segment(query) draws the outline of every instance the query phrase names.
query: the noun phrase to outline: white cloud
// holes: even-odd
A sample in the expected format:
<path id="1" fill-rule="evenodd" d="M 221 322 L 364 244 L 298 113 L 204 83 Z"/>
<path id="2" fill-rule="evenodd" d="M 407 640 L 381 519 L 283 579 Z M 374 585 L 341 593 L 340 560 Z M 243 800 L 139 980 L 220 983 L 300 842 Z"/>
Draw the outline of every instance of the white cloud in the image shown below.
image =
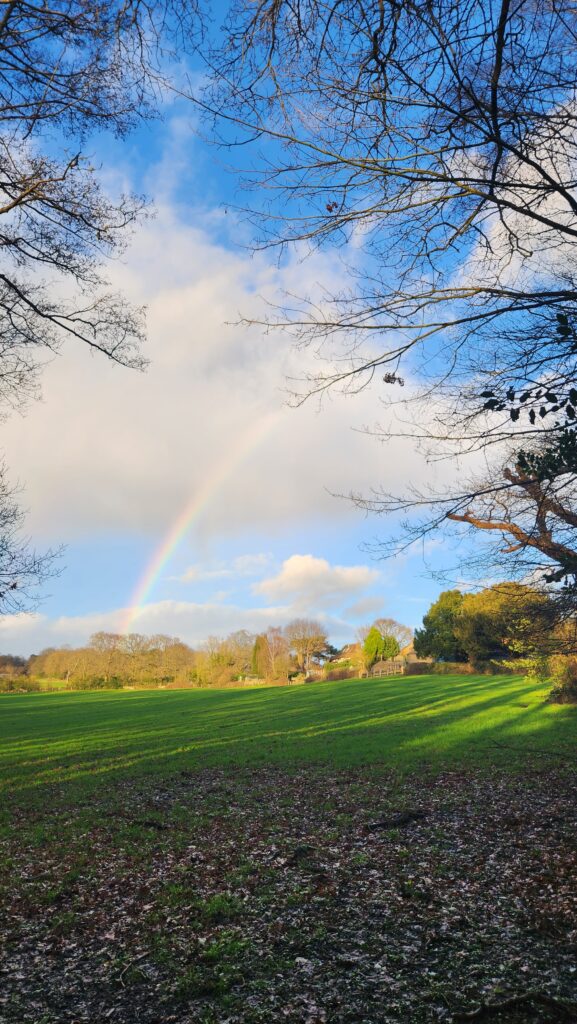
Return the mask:
<path id="1" fill-rule="evenodd" d="M 232 604 L 222 604 L 215 600 L 203 604 L 192 602 L 168 600 L 148 605 L 142 608 L 132 625 L 133 631 L 148 634 L 164 632 L 177 636 L 193 646 L 201 644 L 210 635 L 222 636 L 240 629 L 256 632 L 266 628 L 269 624 L 283 626 L 287 620 L 287 609 L 283 607 L 259 608 L 247 608 Z"/>
<path id="2" fill-rule="evenodd" d="M 132 631 L 149 635 L 160 633 L 178 637 L 195 648 L 212 635 L 224 636 L 241 628 L 256 633 L 272 625 L 282 627 L 299 613 L 299 608 L 292 604 L 251 608 L 233 604 L 220 603 L 216 598 L 205 603 L 170 600 L 161 601 L 144 606 L 132 623 Z M 61 616 L 53 619 L 38 613 L 25 613 L 0 619 L 0 639 L 3 652 L 27 656 L 48 647 L 67 645 L 82 646 L 87 642 L 91 634 L 100 630 L 118 632 L 126 618 L 126 609 L 117 609 L 107 612 L 100 612 L 79 616 Z M 343 643 L 354 636 L 354 627 L 338 614 L 326 614 L 321 611 L 316 617 L 322 622 L 334 642 Z"/>
<path id="3" fill-rule="evenodd" d="M 265 256 L 235 255 L 209 235 L 212 228 L 178 223 L 176 211 L 167 206 L 138 233 L 125 266 L 113 266 L 113 283 L 134 299 L 148 304 L 150 369 L 143 375 L 123 370 L 73 344 L 47 367 L 43 379 L 44 401 L 33 406 L 24 419 L 14 415 L 3 427 L 3 448 L 13 475 L 25 488 L 24 501 L 31 511 L 27 529 L 34 537 L 61 541 L 98 530 L 163 535 L 187 506 L 194 507 L 196 494 L 203 496 L 190 520 L 197 533 L 208 537 L 332 520 L 354 522 L 359 513 L 331 495 L 351 490 L 367 493 L 373 485 L 393 483 L 397 491 L 423 472 L 424 460 L 412 451 L 411 443 L 393 438 L 384 449 L 350 427 L 379 418 L 379 390 L 325 403 L 321 416 L 313 403 L 294 410 L 283 405 L 286 375 L 299 376 L 313 366 L 314 353 L 294 347 L 284 334 L 230 325 L 241 314 L 263 314 L 259 293 L 274 296 L 281 288 L 301 294 L 315 278 L 338 288 L 338 264 L 322 254 L 278 269 Z"/>
<path id="4" fill-rule="evenodd" d="M 268 554 L 240 555 L 230 563 L 244 583 L 244 594 L 260 595 L 266 601 L 255 607 L 247 607 L 240 589 L 231 600 L 231 592 L 219 591 L 203 602 L 198 601 L 167 599 L 144 605 L 131 615 L 131 631 L 149 635 L 162 633 L 178 637 L 194 647 L 200 645 L 211 635 L 223 636 L 238 629 L 260 632 L 270 625 L 281 627 L 305 611 L 312 614 L 324 624 L 333 642 L 343 643 L 352 639 L 358 616 L 370 610 L 375 613 L 382 608 L 382 597 L 362 594 L 380 580 L 380 573 L 364 565 L 344 566 L 330 564 L 327 560 L 309 555 L 294 555 L 286 559 L 277 574 L 251 584 L 251 575 L 270 567 L 272 558 Z M 52 646 L 83 646 L 95 631 L 123 632 L 128 609 L 117 608 L 83 615 L 63 615 L 51 618 L 43 613 L 29 613 L 0 617 L 0 648 L 9 653 L 27 655 Z M 203 578 L 211 578 L 208 570 Z"/>
<path id="5" fill-rule="evenodd" d="M 229 563 L 221 562 L 214 566 L 209 567 L 201 564 L 196 564 L 189 567 L 179 576 L 170 578 L 185 583 L 194 583 L 207 580 L 226 578 L 241 578 L 259 575 L 270 566 L 272 559 L 272 553 L 259 553 L 242 555 L 235 557 Z"/>
<path id="6" fill-rule="evenodd" d="M 327 560 L 309 555 L 299 555 L 295 554 L 284 561 L 279 573 L 254 585 L 252 590 L 257 594 L 261 594 L 269 601 L 289 600 L 296 608 L 303 609 L 340 605 L 344 600 L 375 583 L 379 577 L 379 572 L 362 565 L 352 566 L 331 566 Z"/>
<path id="7" fill-rule="evenodd" d="M 236 574 L 242 576 L 248 576 L 257 575 L 269 567 L 273 557 L 271 553 L 261 553 L 257 554 L 247 554 L 236 557 L 233 561 L 233 568 Z"/>
<path id="8" fill-rule="evenodd" d="M 4 615 L 0 616 L 0 635 L 4 636 L 9 635 L 15 637 L 19 635 L 26 635 L 39 624 L 45 621 L 45 617 L 37 613 L 25 612 L 19 612 L 12 615 Z"/>
<path id="9" fill-rule="evenodd" d="M 88 639 L 91 634 L 100 630 L 111 631 L 120 631 L 122 624 L 122 610 L 114 610 L 110 612 L 97 612 L 81 616 L 60 616 L 52 619 L 41 613 L 21 613 L 11 616 L 1 616 L 0 621 L 0 634 L 2 649 L 9 652 L 13 651 L 25 656 L 39 651 L 47 647 L 72 646 L 82 646 Z"/>

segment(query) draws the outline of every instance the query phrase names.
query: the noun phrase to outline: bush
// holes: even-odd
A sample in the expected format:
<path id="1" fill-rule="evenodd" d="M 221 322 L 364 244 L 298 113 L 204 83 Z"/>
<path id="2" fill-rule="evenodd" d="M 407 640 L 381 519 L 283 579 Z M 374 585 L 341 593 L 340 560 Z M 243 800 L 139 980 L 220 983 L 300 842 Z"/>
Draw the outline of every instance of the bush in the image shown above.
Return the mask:
<path id="1" fill-rule="evenodd" d="M 0 693 L 17 693 L 40 692 L 42 688 L 37 680 L 32 680 L 26 677 L 23 676 L 19 677 L 11 677 L 0 679 Z"/>
<path id="2" fill-rule="evenodd" d="M 333 681 L 344 680 L 358 677 L 359 673 L 358 669 L 356 670 L 351 667 L 344 667 L 330 670 L 325 673 L 325 679 L 328 681 Z"/>
<path id="3" fill-rule="evenodd" d="M 544 684 L 550 679 L 551 674 L 550 659 L 543 655 L 535 655 L 525 658 L 521 658 L 506 662 L 503 665 L 502 671 L 517 674 L 525 673 L 526 679 L 535 683 Z"/>
<path id="4" fill-rule="evenodd" d="M 549 660 L 552 681 L 554 685 L 549 698 L 550 702 L 572 704 L 577 703 L 577 655 L 554 655 Z"/>
<path id="5" fill-rule="evenodd" d="M 72 686 L 73 690 L 89 690 L 112 689 L 123 689 L 123 683 L 121 679 L 117 677 L 112 677 L 107 680 L 101 677 L 89 677 L 73 681 Z"/>
<path id="6" fill-rule="evenodd" d="M 498 659 L 494 659 L 484 662 L 479 662 L 476 669 L 486 675 L 527 675 L 531 672 L 532 678 L 536 678 L 533 672 L 535 662 L 535 658 L 519 658 L 515 659 L 507 658 L 502 660 Z"/>
<path id="7" fill-rule="evenodd" d="M 413 674 L 413 670 L 416 669 L 415 674 L 452 675 L 469 674 L 477 674 L 477 670 L 468 662 L 437 662 L 432 664 L 427 664 L 419 667 L 410 665 L 406 668 L 409 674 Z"/>
<path id="8" fill-rule="evenodd" d="M 323 667 L 323 671 L 326 676 L 333 672 L 342 671 L 358 671 L 358 667 L 351 661 L 353 660 L 346 658 L 348 659 L 340 659 L 337 661 L 326 662 Z"/>

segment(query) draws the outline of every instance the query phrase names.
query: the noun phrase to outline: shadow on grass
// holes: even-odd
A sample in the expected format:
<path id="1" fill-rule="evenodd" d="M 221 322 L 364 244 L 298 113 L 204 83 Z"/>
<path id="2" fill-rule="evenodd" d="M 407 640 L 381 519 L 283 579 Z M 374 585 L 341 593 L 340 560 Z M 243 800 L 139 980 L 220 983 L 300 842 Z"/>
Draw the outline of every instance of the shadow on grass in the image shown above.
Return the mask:
<path id="1" fill-rule="evenodd" d="M 496 763 L 504 764 L 533 755 L 536 748 L 550 755 L 573 752 L 577 719 L 573 708 L 545 705 L 545 692 L 526 680 L 513 677 L 421 676 L 316 684 L 298 688 L 213 691 L 147 691 L 17 695 L 0 700 L 0 768 L 4 787 L 13 794 L 30 792 L 39 797 L 47 784 L 57 784 L 62 791 L 89 789 L 121 777 L 152 773 L 163 774 L 201 766 L 278 764 L 292 766 L 314 763 L 343 767 L 364 764 L 388 765 L 404 771 L 417 768 Z"/>

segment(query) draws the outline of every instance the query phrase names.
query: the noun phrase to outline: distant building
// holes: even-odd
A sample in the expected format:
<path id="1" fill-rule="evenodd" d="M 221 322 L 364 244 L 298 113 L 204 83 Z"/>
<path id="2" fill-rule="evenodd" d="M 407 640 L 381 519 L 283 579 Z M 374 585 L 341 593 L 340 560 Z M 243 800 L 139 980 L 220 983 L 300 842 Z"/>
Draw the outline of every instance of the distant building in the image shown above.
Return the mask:
<path id="1" fill-rule="evenodd" d="M 332 664 L 338 664 L 344 662 L 359 660 L 358 659 L 362 652 L 361 645 L 360 643 L 350 643 L 352 644 L 347 644 L 335 655 L 327 660 Z"/>

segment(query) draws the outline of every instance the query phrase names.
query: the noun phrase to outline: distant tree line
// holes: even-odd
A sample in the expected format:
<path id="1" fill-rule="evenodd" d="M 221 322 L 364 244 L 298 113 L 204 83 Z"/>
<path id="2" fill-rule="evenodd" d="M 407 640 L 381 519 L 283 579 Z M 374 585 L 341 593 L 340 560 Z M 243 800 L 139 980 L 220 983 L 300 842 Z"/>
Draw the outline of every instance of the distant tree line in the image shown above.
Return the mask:
<path id="1" fill-rule="evenodd" d="M 423 627 L 415 632 L 415 652 L 421 656 L 430 656 L 441 662 L 469 662 L 480 669 L 490 660 L 517 659 L 533 655 L 552 653 L 564 644 L 562 626 L 557 622 L 556 606 L 549 596 L 529 586 L 513 582 L 498 584 L 475 593 L 463 594 L 458 589 L 442 592 L 423 618 Z"/>
<path id="2" fill-rule="evenodd" d="M 512 669 L 554 681 L 561 700 L 577 699 L 577 619 L 573 616 L 559 618 L 559 602 L 536 587 L 508 581 L 466 595 L 457 589 L 442 592 L 423 617 L 423 626 L 414 632 L 394 619 L 381 618 L 357 631 L 357 642 L 345 645 L 340 652 L 329 643 L 326 630 L 316 619 L 296 618 L 283 627 L 271 626 L 257 634 L 241 629 L 222 637 L 211 636 L 195 650 L 177 638 L 159 634 L 150 636 L 134 633 L 124 635 L 102 631 L 94 634 L 85 647 L 48 648 L 27 660 L 9 655 L 0 655 L 0 689 L 14 689 L 14 681 L 27 675 L 30 680 L 61 681 L 75 688 L 110 688 L 126 686 L 224 686 L 243 680 L 257 679 L 282 684 L 296 678 L 347 678 L 367 673 L 378 662 L 394 658 L 410 649 L 420 658 L 431 658 L 436 664 L 433 671 L 462 670 L 465 664 L 473 671 Z"/>
<path id="3" fill-rule="evenodd" d="M 20 675 L 27 671 L 27 660 L 19 656 L 5 655 L 0 655 L 0 676 L 11 677 Z"/>
<path id="4" fill-rule="evenodd" d="M 552 681 L 554 698 L 563 702 L 577 702 L 577 618 L 573 615 L 559 616 L 559 599 L 532 586 L 506 581 L 474 593 L 464 594 L 457 590 L 449 590 L 441 593 L 424 617 L 422 628 L 416 630 L 414 643 L 416 655 L 433 657 L 438 663 L 468 663 L 476 670 L 509 666 L 540 679 Z"/>
<path id="5" fill-rule="evenodd" d="M 59 680 L 81 688 L 112 688 L 127 685 L 181 685 L 218 686 L 253 677 L 286 683 L 294 675 L 308 676 L 316 671 L 337 650 L 329 644 L 326 631 L 321 624 L 311 619 L 302 618 L 293 620 L 283 629 L 271 626 L 263 633 L 255 634 L 245 630 L 234 631 L 225 637 L 211 636 L 195 650 L 179 639 L 161 634 L 146 636 L 138 633 L 120 634 L 101 631 L 94 634 L 85 647 L 48 648 L 26 660 L 6 655 L 0 661 L 0 674 L 12 677 L 26 675 L 44 680 Z"/>
<path id="6" fill-rule="evenodd" d="M 218 686 L 253 678 L 286 684 L 293 677 L 316 678 L 325 673 L 340 652 L 329 642 L 326 629 L 317 620 L 303 617 L 294 619 L 283 628 L 272 626 L 257 634 L 244 630 L 236 630 L 225 637 L 211 636 L 195 650 L 177 638 L 161 634 L 147 636 L 138 633 L 120 634 L 102 631 L 93 634 L 85 646 L 74 648 L 68 646 L 48 648 L 26 660 L 8 655 L 0 659 L 0 676 L 12 678 L 26 676 L 34 679 L 62 681 L 78 688 L 111 688 L 127 685 L 177 685 Z M 378 660 L 395 655 L 412 636 L 412 631 L 391 619 L 379 619 L 371 626 L 359 630 L 359 642 L 347 646 L 348 656 L 337 662 L 339 669 L 355 676 Z"/>
<path id="7" fill-rule="evenodd" d="M 123 635 L 101 631 L 94 634 L 87 645 L 79 648 L 64 647 L 46 649 L 39 654 L 31 657 L 28 662 L 28 674 L 39 678 L 63 680 L 76 685 L 111 687 L 141 683 L 184 681 L 188 679 L 194 662 L 194 651 L 178 639 L 162 635 L 146 636 L 136 633 Z"/>

